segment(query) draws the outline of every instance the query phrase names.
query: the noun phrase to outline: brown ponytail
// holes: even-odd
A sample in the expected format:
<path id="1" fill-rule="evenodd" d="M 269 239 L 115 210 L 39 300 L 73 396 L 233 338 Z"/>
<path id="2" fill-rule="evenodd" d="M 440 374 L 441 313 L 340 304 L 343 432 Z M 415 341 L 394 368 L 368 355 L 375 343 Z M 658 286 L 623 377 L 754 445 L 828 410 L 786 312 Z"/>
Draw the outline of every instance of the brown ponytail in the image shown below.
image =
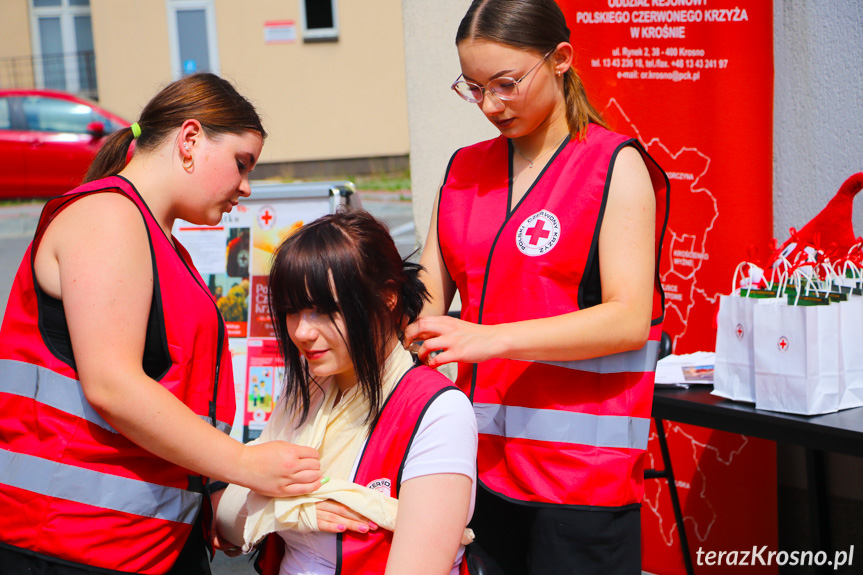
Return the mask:
<path id="1" fill-rule="evenodd" d="M 126 127 L 111 134 L 102 145 L 87 172 L 83 184 L 91 181 L 119 173 L 125 166 L 129 148 L 134 138 L 131 127 Z"/>
<path id="2" fill-rule="evenodd" d="M 533 51 L 540 56 L 556 48 L 559 43 L 570 41 L 570 33 L 564 16 L 555 0 L 474 0 L 460 23 L 456 37 L 456 45 L 465 39 L 485 40 Z M 579 139 L 583 138 L 590 123 L 606 126 L 600 115 L 588 100 L 583 84 L 574 68 L 569 68 L 564 79 L 564 92 L 567 111 L 567 122 L 571 135 Z"/>
<path id="3" fill-rule="evenodd" d="M 168 85 L 152 98 L 142 111 L 138 123 L 141 131 L 136 143 L 136 153 L 145 153 L 158 147 L 170 133 L 177 129 L 188 119 L 199 120 L 208 139 L 216 139 L 224 133 L 239 135 L 249 131 L 259 132 L 264 139 L 267 135 L 256 110 L 248 100 L 238 93 L 230 82 L 211 73 L 199 73 L 187 76 Z M 111 135 L 99 150 L 85 176 L 84 183 L 118 174 L 125 166 L 129 147 L 134 139 L 131 128 L 124 128 Z"/>
<path id="4" fill-rule="evenodd" d="M 589 101 L 582 82 L 573 66 L 564 74 L 564 93 L 566 102 L 567 122 L 571 135 L 579 139 L 584 139 L 589 124 L 594 123 L 607 128 L 606 124 L 599 113 Z"/>

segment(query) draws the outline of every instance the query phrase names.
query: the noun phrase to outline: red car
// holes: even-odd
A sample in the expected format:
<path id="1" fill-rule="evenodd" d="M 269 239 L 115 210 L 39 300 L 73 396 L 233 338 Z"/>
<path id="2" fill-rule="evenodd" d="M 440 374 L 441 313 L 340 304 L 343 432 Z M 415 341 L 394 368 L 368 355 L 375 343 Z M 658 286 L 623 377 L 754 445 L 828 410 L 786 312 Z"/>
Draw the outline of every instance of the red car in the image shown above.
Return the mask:
<path id="1" fill-rule="evenodd" d="M 68 93 L 50 90 L 0 90 L 0 197 L 49 197 L 59 195 L 80 184 L 96 152 L 105 140 L 105 136 L 131 123 L 90 101 Z"/>

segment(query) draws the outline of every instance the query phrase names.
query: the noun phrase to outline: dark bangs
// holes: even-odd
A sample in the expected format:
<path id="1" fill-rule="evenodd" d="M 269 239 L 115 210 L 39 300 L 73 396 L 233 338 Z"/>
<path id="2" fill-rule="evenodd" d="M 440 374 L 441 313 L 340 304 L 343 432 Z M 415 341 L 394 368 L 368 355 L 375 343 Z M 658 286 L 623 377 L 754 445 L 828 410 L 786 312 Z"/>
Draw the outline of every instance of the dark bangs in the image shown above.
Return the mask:
<path id="1" fill-rule="evenodd" d="M 286 325 L 286 316 L 308 308 L 331 316 L 341 313 L 345 326 L 344 338 L 362 392 L 370 403 L 369 419 L 376 417 L 380 409 L 383 366 L 386 358 L 385 344 L 394 330 L 393 315 L 387 307 L 386 294 L 368 261 L 369 257 L 374 258 L 380 242 L 369 243 L 362 230 L 352 225 L 358 216 L 349 214 L 335 214 L 318 219 L 304 226 L 281 244 L 274 254 L 269 280 L 270 315 L 287 368 L 285 372 L 285 392 L 291 408 L 299 408 L 303 422 L 308 414 L 310 399 L 310 386 L 314 384 L 305 361 L 292 341 Z M 392 244 L 386 229 L 380 226 L 385 238 Z"/>

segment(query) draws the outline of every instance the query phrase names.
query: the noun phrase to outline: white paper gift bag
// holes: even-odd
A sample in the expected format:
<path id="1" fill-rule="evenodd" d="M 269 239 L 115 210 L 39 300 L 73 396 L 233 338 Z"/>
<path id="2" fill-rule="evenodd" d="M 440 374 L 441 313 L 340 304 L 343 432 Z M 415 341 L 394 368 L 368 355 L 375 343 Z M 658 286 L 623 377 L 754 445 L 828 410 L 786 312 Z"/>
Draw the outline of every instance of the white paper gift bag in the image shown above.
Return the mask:
<path id="1" fill-rule="evenodd" d="M 733 294 L 720 296 L 720 304 L 717 319 L 717 335 L 715 351 L 713 394 L 727 399 L 750 402 L 755 402 L 755 389 L 753 343 L 753 310 L 757 300 Z"/>
<path id="2" fill-rule="evenodd" d="M 845 409 L 863 406 L 863 296 L 852 296 L 846 301 L 839 304 L 839 340 L 840 370 L 838 409 Z"/>
<path id="3" fill-rule="evenodd" d="M 824 305 L 756 305 L 753 310 L 754 331 L 753 335 L 755 372 L 756 408 L 789 413 L 812 415 L 837 411 L 839 403 L 839 304 Z"/>
<path id="4" fill-rule="evenodd" d="M 731 295 L 720 295 L 720 304 L 717 318 L 717 336 L 715 350 L 713 394 L 728 399 L 747 402 L 755 402 L 754 358 L 753 349 L 753 308 L 763 302 L 774 302 L 785 303 L 769 293 L 774 285 L 764 277 L 763 270 L 753 264 L 742 262 L 735 271 Z M 739 278 L 742 287 L 735 291 Z M 752 288 L 766 286 L 767 290 Z M 741 276 L 746 267 L 746 274 Z"/>

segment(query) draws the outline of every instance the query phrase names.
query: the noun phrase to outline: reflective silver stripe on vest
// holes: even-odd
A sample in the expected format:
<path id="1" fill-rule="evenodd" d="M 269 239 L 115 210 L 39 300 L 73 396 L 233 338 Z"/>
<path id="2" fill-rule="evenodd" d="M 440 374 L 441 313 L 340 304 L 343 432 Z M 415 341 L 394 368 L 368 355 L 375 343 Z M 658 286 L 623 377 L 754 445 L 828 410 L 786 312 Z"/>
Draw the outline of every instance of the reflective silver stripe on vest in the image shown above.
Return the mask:
<path id="1" fill-rule="evenodd" d="M 479 433 L 500 436 L 508 438 L 517 438 L 541 441 L 560 442 L 599 447 L 636 449 L 645 450 L 648 444 L 650 419 L 625 416 L 597 415 L 566 411 L 475 403 L 474 410 L 476 415 Z"/>
<path id="2" fill-rule="evenodd" d="M 553 365 L 569 369 L 601 374 L 632 372 L 655 372 L 659 349 L 659 341 L 649 340 L 641 349 L 583 360 L 571 361 L 535 361 L 539 363 Z"/>
<path id="3" fill-rule="evenodd" d="M 232 427 L 230 424 L 217 420 L 215 427 L 219 430 L 226 434 L 230 434 Z M 213 427 L 212 419 L 208 416 L 202 416 L 198 416 L 209 425 Z"/>
<path id="4" fill-rule="evenodd" d="M 0 392 L 32 399 L 61 411 L 86 420 L 113 433 L 117 433 L 96 411 L 88 402 L 79 381 L 57 373 L 47 368 L 15 360 L 3 359 L 0 363 Z"/>
<path id="5" fill-rule="evenodd" d="M 188 524 L 194 522 L 203 494 L 177 488 L 164 486 L 98 472 L 33 456 L 0 449 L 0 483 L 31 492 L 125 513 Z"/>

